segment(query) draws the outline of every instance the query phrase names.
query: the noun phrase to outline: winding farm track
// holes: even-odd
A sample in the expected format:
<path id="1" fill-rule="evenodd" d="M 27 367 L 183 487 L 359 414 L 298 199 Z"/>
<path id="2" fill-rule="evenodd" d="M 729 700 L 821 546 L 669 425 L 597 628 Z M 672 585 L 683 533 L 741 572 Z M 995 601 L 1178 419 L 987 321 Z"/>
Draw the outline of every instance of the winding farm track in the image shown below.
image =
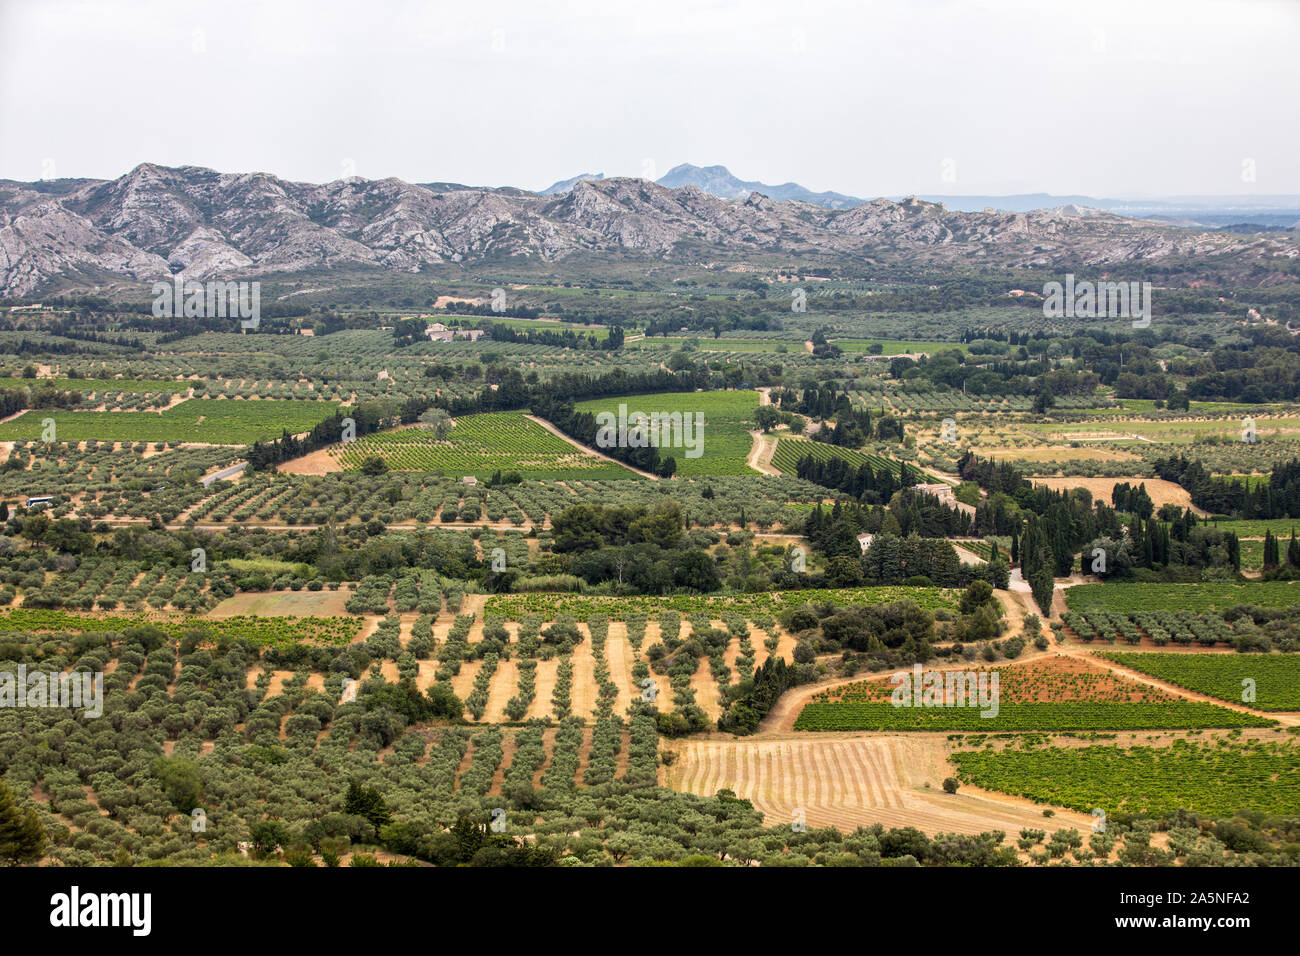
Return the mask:
<path id="1" fill-rule="evenodd" d="M 1236 702 L 1228 701 L 1170 683 L 1101 657 L 1070 641 L 1057 647 L 1058 652 L 1068 656 L 1086 660 L 1123 678 L 1155 688 L 1190 701 L 1209 703 L 1234 711 L 1275 720 L 1284 726 L 1300 726 L 1300 713 L 1294 713 L 1258 710 Z"/>
<path id="2" fill-rule="evenodd" d="M 589 454 L 626 469 L 651 480 L 658 481 L 659 477 L 649 472 L 638 469 L 605 454 L 599 450 L 578 442 L 560 430 L 547 420 L 531 415 L 525 415 L 524 417 L 543 427 L 549 432 L 573 446 Z"/>
<path id="3" fill-rule="evenodd" d="M 776 448 L 777 441 L 776 436 L 766 435 L 756 429 L 749 432 L 753 439 L 753 443 L 747 459 L 748 467 L 762 474 L 769 475 L 781 475 L 782 473 L 770 464 Z"/>

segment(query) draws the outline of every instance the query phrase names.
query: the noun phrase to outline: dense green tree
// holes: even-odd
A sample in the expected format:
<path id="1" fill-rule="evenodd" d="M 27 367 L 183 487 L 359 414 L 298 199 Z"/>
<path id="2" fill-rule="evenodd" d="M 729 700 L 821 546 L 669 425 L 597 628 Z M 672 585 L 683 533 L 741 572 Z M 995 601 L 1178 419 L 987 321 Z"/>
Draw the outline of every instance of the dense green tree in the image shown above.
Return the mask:
<path id="1" fill-rule="evenodd" d="M 46 843 L 46 833 L 34 808 L 19 806 L 11 789 L 4 780 L 0 778 L 0 860 L 4 865 L 13 866 L 34 861 L 41 857 Z"/>

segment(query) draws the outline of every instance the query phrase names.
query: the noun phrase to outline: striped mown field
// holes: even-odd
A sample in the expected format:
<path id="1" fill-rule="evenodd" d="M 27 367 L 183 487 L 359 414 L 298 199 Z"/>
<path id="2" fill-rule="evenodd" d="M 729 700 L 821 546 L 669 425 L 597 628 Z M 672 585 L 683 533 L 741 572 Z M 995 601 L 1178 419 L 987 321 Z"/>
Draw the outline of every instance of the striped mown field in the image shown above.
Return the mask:
<path id="1" fill-rule="evenodd" d="M 678 741 L 672 746 L 680 755 L 667 772 L 667 786 L 699 795 L 710 795 L 727 788 L 765 814 L 767 826 L 798 822 L 797 810 L 809 827 L 835 826 L 844 832 L 876 823 L 889 827 L 913 826 L 930 834 L 941 832 L 977 833 L 999 829 L 1013 834 L 1026 827 L 1052 830 L 1062 827 L 1087 828 L 1091 819 L 1068 811 L 1047 819 L 1030 803 L 963 792 L 948 795 L 942 791 L 942 780 L 954 772 L 947 765 L 943 739 L 808 734 L 794 738 Z"/>

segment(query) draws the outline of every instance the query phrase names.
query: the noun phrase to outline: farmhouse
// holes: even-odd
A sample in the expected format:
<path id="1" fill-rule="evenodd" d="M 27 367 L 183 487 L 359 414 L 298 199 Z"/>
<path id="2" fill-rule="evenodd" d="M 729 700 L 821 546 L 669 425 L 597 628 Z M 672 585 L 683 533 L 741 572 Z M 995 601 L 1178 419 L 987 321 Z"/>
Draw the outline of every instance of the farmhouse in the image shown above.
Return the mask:
<path id="1" fill-rule="evenodd" d="M 425 333 L 432 342 L 450 342 L 457 338 L 469 339 L 471 341 L 476 341 L 484 334 L 482 329 L 451 329 L 441 323 L 434 323 L 426 328 Z"/>
<path id="2" fill-rule="evenodd" d="M 860 545 L 861 551 L 865 554 L 870 547 L 874 539 L 874 535 L 869 533 L 865 533 L 857 536 L 857 539 Z"/>
<path id="3" fill-rule="evenodd" d="M 973 517 L 976 509 L 972 506 L 957 500 L 952 486 L 945 483 L 916 485 L 917 492 L 935 496 L 941 503 L 947 507 L 955 509 L 969 516 Z M 985 497 L 986 493 L 981 492 L 981 497 Z"/>

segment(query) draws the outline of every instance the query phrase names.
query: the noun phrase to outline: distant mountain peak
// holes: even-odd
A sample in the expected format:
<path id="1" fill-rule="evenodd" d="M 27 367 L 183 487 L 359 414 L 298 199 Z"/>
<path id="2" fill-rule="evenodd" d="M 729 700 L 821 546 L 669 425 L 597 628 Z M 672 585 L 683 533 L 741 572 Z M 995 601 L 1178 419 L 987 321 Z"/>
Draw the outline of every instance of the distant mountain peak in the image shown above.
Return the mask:
<path id="1" fill-rule="evenodd" d="M 578 182 L 600 181 L 605 178 L 604 173 L 584 173 L 564 180 L 559 181 L 540 191 L 540 195 L 548 196 L 561 194 L 570 191 Z"/>
<path id="2" fill-rule="evenodd" d="M 846 209 L 862 204 L 865 200 L 834 192 L 815 192 L 793 182 L 776 185 L 740 180 L 723 165 L 697 166 L 687 162 L 674 167 L 657 182 L 661 185 L 671 188 L 694 186 L 716 197 L 732 200 L 743 200 L 752 193 L 758 193 L 775 202 L 799 201 L 831 209 Z"/>
<path id="3" fill-rule="evenodd" d="M 880 198 L 843 208 L 812 204 L 806 189 L 736 180 L 724 167 L 677 166 L 657 184 L 638 178 L 583 175 L 550 196 L 510 187 L 488 188 L 351 178 L 320 184 L 287 181 L 266 173 L 223 173 L 195 166 L 174 168 L 145 163 L 116 180 L 64 180 L 36 183 L 0 181 L 0 296 L 26 296 L 38 290 L 91 287 L 127 278 L 142 283 L 179 275 L 195 279 L 282 275 L 340 267 L 363 267 L 417 273 L 431 264 L 510 259 L 557 262 L 573 255 L 693 262 L 778 256 L 784 261 L 904 261 L 913 266 L 944 266 L 977 258 L 989 267 L 1046 268 L 1077 262 L 1104 263 L 1204 256 L 1235 257 L 1244 275 L 1264 259 L 1300 256 L 1295 237 L 1195 232 L 1167 224 L 1075 209 L 960 212 L 923 197 Z"/>

